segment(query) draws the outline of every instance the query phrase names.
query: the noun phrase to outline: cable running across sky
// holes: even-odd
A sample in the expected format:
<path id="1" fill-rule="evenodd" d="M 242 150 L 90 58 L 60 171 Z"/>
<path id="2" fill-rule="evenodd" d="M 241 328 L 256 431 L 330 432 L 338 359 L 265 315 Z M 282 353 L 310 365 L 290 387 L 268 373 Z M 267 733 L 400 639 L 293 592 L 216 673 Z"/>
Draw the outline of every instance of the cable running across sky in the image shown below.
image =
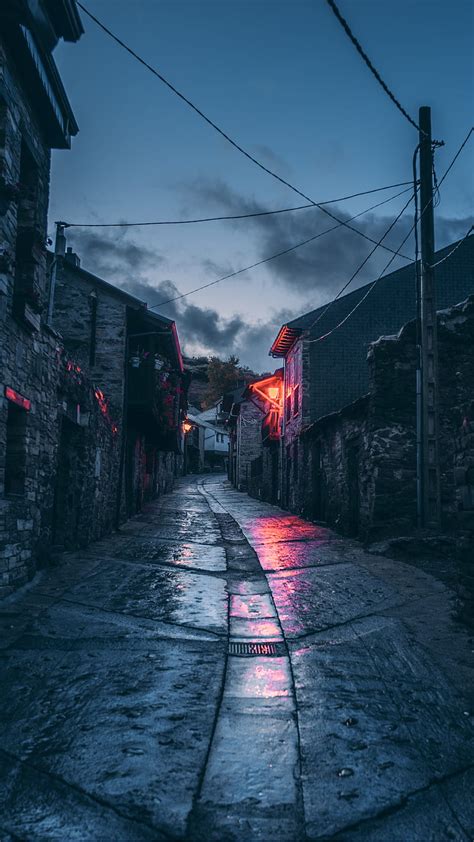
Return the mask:
<path id="1" fill-rule="evenodd" d="M 335 221 L 372 243 L 376 242 L 366 234 L 335 215 L 322 204 L 315 201 L 294 185 L 267 167 L 233 139 L 190 100 L 182 93 L 157 70 L 142 58 L 85 7 L 82 3 L 77 0 L 78 7 L 104 31 L 111 38 L 154 75 L 231 145 L 249 160 L 262 170 L 287 187 L 311 204 L 317 207 L 324 213 Z M 382 245 L 387 251 L 393 251 L 386 246 Z"/>
<path id="2" fill-rule="evenodd" d="M 202 223 L 227 220 L 237 220 L 285 213 L 318 207 L 316 204 L 310 203 L 308 204 L 287 208 L 238 214 L 199 218 L 183 220 L 150 221 L 140 222 L 93 223 L 81 223 L 61 222 L 67 228 L 75 227 L 90 228 L 131 227 L 143 226 L 180 225 Z M 360 192 L 319 203 L 321 205 L 332 204 L 350 200 L 359 197 L 410 184 L 412 182 L 402 182 Z"/>
<path id="3" fill-rule="evenodd" d="M 366 293 L 349 313 L 336 325 L 329 332 L 308 341 L 312 343 L 321 341 L 327 338 L 347 322 L 348 320 L 367 298 L 385 274 L 397 255 L 401 255 L 401 250 L 431 203 L 433 202 L 433 197 L 418 216 L 397 250 L 382 270 L 378 277 L 370 285 Z M 439 182 L 439 187 L 443 183 L 465 146 L 474 130 L 474 126 L 468 133 Z M 465 236 L 452 250 L 448 255 L 432 267 L 433 268 L 448 259 L 467 238 L 470 234 L 471 228 Z M 335 299 L 329 303 L 329 307 L 338 298 L 340 293 L 339 292 Z M 414 194 L 412 198 L 416 197 L 417 190 Z M 344 289 L 348 286 L 346 284 Z"/>
<path id="4" fill-rule="evenodd" d="M 337 224 L 305 240 L 243 268 L 235 271 L 213 281 L 166 300 L 150 306 L 150 309 L 161 307 L 205 289 L 250 270 L 292 252 L 301 247 L 341 227 L 341 224 Z M 410 191 L 412 188 L 411 186 L 387 199 L 372 206 L 350 218 L 352 220 L 364 215 Z M 411 260 L 409 256 L 399 255 L 407 260 Z"/>
<path id="5" fill-rule="evenodd" d="M 400 212 L 383 234 L 378 244 L 374 246 L 348 280 L 342 287 L 334 298 L 326 306 L 317 318 L 312 323 L 307 330 L 310 330 L 319 322 L 332 306 L 340 297 L 350 285 L 370 259 L 382 242 L 389 234 L 395 226 L 409 205 L 417 195 L 418 189 L 415 185 L 414 195 L 411 196 Z"/>
<path id="6" fill-rule="evenodd" d="M 377 70 L 374 66 L 358 40 L 351 30 L 350 26 L 342 15 L 334 0 L 326 0 L 329 6 L 349 38 L 359 54 L 362 58 L 370 71 L 373 75 L 384 91 L 402 114 L 417 131 L 420 131 L 420 127 L 404 108 L 384 81 Z"/>

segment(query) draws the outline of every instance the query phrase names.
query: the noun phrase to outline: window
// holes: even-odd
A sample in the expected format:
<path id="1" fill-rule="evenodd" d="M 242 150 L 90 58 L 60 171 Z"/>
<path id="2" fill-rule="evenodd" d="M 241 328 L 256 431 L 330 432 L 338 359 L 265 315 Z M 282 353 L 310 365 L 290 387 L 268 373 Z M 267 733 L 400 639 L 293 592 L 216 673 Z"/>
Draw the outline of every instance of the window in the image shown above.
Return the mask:
<path id="1" fill-rule="evenodd" d="M 289 393 L 286 398 L 286 403 L 285 416 L 287 421 L 290 420 L 291 416 L 291 393 Z"/>
<path id="2" fill-rule="evenodd" d="M 26 466 L 26 435 L 27 411 L 13 403 L 9 402 L 8 407 L 6 438 L 5 471 L 5 494 L 23 494 L 25 490 Z"/>
<path id="3" fill-rule="evenodd" d="M 293 398 L 293 412 L 294 416 L 298 415 L 299 411 L 299 385 L 296 385 L 294 389 Z"/>

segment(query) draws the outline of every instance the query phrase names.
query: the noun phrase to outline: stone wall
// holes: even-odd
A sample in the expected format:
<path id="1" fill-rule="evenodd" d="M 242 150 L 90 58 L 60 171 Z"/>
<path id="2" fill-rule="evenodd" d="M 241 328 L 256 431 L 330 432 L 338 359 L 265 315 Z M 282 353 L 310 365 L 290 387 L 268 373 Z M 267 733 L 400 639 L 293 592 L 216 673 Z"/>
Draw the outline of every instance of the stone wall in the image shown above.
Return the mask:
<path id="1" fill-rule="evenodd" d="M 47 305 L 46 243 L 46 218 L 48 203 L 50 154 L 19 78 L 15 77 L 14 66 L 0 37 L 0 597 L 29 580 L 35 569 L 35 553 L 44 528 L 45 513 L 51 510 L 53 495 L 52 478 L 56 458 L 58 355 L 60 344 L 58 337 L 42 324 L 41 314 Z M 7 468 L 7 433 L 11 442 L 11 423 L 16 409 L 5 393 L 8 387 L 27 400 L 29 408 L 18 408 L 18 464 L 22 464 L 23 475 L 13 491 L 5 488 L 5 472 Z"/>
<path id="2" fill-rule="evenodd" d="M 296 513 L 302 513 L 302 485 L 304 478 L 303 450 L 300 446 L 300 436 L 302 431 L 310 422 L 310 346 L 306 340 L 300 338 L 289 352 L 285 361 L 284 379 L 283 430 L 283 444 L 280 456 L 281 461 L 280 470 L 280 498 L 284 506 Z"/>
<path id="3" fill-rule="evenodd" d="M 301 436 L 299 482 L 291 484 L 291 508 L 313 519 L 323 519 L 344 533 L 357 535 L 366 540 L 410 532 L 416 527 L 416 367 L 415 322 L 409 322 L 396 336 L 382 337 L 370 346 L 368 357 L 368 376 L 370 387 L 368 395 L 339 411 L 317 421 Z M 474 296 L 464 302 L 438 314 L 439 330 L 440 457 L 441 477 L 442 528 L 465 532 L 467 544 L 474 533 L 474 370 Z"/>
<path id="4" fill-rule="evenodd" d="M 68 255 L 64 259 L 60 258 L 58 262 L 54 302 L 53 324 L 60 331 L 67 349 L 84 370 L 88 371 L 98 387 L 107 393 L 113 411 L 117 414 L 121 414 L 123 410 L 124 388 L 124 371 L 126 352 L 127 308 L 127 297 L 111 286 L 109 290 L 105 284 L 98 284 L 94 276 L 69 262 Z M 92 341 L 95 348 L 91 356 Z"/>
<path id="5" fill-rule="evenodd" d="M 262 448 L 261 455 L 255 459 L 250 464 L 249 478 L 247 491 L 249 495 L 261 500 L 274 504 L 279 503 L 279 493 L 280 459 L 280 442 L 275 442 L 270 445 Z"/>
<path id="6" fill-rule="evenodd" d="M 111 404 L 103 393 L 98 394 L 95 386 L 77 363 L 64 353 L 59 388 L 59 421 L 57 463 L 55 473 L 55 495 L 51 523 L 51 534 L 47 536 L 47 543 L 58 548 L 71 548 L 85 545 L 112 531 L 115 525 L 121 440 L 115 416 L 111 415 Z"/>
<path id="7" fill-rule="evenodd" d="M 438 314 L 440 405 L 440 442 L 442 507 L 446 524 L 474 532 L 474 320 L 474 295 L 456 307 Z"/>
<path id="8" fill-rule="evenodd" d="M 371 516 L 372 480 L 372 437 L 367 415 L 367 399 L 363 398 L 338 413 L 331 414 L 315 423 L 301 439 L 301 479 L 294 500 L 296 509 L 310 519 L 325 521 L 346 534 L 357 535 L 366 529 Z"/>
<path id="9" fill-rule="evenodd" d="M 240 490 L 247 490 L 250 474 L 250 463 L 262 455 L 262 444 L 261 425 L 263 417 L 263 412 L 254 404 L 250 401 L 242 401 L 240 408 L 240 412 L 237 420 L 236 437 L 237 454 L 236 473 L 234 484 Z"/>

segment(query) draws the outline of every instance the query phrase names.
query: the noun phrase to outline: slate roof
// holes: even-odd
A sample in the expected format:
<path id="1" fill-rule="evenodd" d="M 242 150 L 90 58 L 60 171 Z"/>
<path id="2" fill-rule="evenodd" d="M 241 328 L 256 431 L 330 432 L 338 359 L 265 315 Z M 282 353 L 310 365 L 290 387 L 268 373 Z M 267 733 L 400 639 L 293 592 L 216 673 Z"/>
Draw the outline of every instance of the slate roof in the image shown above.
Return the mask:
<path id="1" fill-rule="evenodd" d="M 310 422 L 341 409 L 367 392 L 369 388 L 367 358 L 368 345 L 383 335 L 397 333 L 402 326 L 416 317 L 416 295 L 414 262 L 383 277 L 367 298 L 342 327 L 336 330 L 328 338 L 309 344 L 309 374 Z M 328 332 L 340 322 L 362 298 L 371 284 L 367 284 L 337 300 L 315 326 L 310 326 L 325 309 L 325 305 L 301 316 L 283 325 L 272 347 L 272 356 L 285 356 L 304 331 L 309 329 L 309 337 L 316 338 Z M 474 293 L 474 236 L 470 236 L 446 261 L 436 268 L 437 310 L 455 305 Z M 436 253 L 436 261 L 443 259 L 453 249 L 454 243 Z"/>
<path id="2" fill-rule="evenodd" d="M 333 328 L 358 303 L 373 282 L 369 283 L 343 296 L 333 304 L 326 315 L 311 329 L 312 325 L 328 304 L 323 305 L 284 324 L 274 342 L 270 353 L 274 356 L 285 356 L 303 330 L 312 329 L 311 336 L 318 336 Z M 466 289 L 466 281 L 471 283 L 470 292 L 474 291 L 473 285 L 474 275 L 474 235 L 467 239 L 453 255 L 436 269 L 437 301 L 437 308 L 442 309 L 457 303 L 470 293 Z M 398 310 L 402 321 L 398 324 L 398 328 L 415 315 L 415 287 L 414 262 L 383 277 L 360 308 L 361 312 L 372 310 L 380 305 L 387 304 L 389 299 L 396 305 L 396 299 L 400 298 Z M 457 243 L 453 243 L 435 253 L 435 262 L 442 259 L 452 250 Z M 381 333 L 394 332 L 382 327 Z M 387 322 L 393 323 L 393 318 L 388 318 Z M 277 342 L 282 346 L 280 351 Z M 372 339 L 378 339 L 378 334 Z"/>

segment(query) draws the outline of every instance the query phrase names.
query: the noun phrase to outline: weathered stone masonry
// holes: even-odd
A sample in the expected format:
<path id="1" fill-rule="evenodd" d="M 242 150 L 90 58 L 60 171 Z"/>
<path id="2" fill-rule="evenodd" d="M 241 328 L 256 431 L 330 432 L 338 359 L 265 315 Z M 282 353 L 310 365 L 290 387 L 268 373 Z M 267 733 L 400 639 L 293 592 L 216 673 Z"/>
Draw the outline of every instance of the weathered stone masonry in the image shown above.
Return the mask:
<path id="1" fill-rule="evenodd" d="M 303 436 L 305 468 L 299 488 L 301 511 L 311 517 L 320 517 L 343 531 L 371 540 L 387 535 L 409 532 L 416 526 L 416 431 L 415 376 L 416 365 L 415 322 L 409 322 L 396 336 L 382 337 L 370 346 L 368 357 L 370 391 L 365 397 L 311 425 Z M 438 314 L 442 528 L 474 536 L 474 360 L 472 350 L 474 346 L 474 296 L 464 302 Z M 314 506 L 319 494 L 319 508 Z"/>
<path id="2" fill-rule="evenodd" d="M 40 11 L 33 3 L 9 7 L 0 7 L 0 597 L 27 581 L 34 571 L 36 553 L 51 531 L 59 417 L 57 394 L 61 365 L 60 361 L 61 345 L 59 336 L 44 324 L 47 306 L 46 233 L 51 147 L 67 147 L 77 127 L 63 90 L 56 76 L 48 90 L 43 84 L 31 53 L 31 33 L 35 32 L 36 46 L 52 68 L 54 64 L 49 55 L 59 36 L 76 41 L 83 30 L 73 8 L 70 17 L 54 26 L 46 15 L 48 34 L 35 29 Z M 56 99 L 56 111 L 50 109 L 54 95 Z"/>

